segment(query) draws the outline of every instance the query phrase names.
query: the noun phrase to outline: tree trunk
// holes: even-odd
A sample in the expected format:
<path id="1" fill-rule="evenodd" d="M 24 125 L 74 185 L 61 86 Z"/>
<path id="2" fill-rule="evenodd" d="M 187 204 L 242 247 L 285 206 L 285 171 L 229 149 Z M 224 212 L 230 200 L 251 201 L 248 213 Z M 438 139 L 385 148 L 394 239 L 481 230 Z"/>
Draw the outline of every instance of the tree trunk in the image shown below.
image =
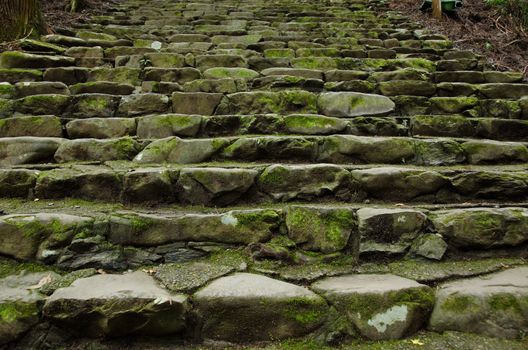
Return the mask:
<path id="1" fill-rule="evenodd" d="M 442 0 L 433 0 L 432 3 L 433 17 L 438 20 L 441 20 L 442 18 L 442 6 L 441 4 Z"/>
<path id="2" fill-rule="evenodd" d="M 2 24 L 0 27 L 0 41 L 10 41 L 33 34 L 39 34 L 44 31 L 44 25 L 40 5 L 38 0 L 0 0 L 0 18 L 2 18 Z"/>

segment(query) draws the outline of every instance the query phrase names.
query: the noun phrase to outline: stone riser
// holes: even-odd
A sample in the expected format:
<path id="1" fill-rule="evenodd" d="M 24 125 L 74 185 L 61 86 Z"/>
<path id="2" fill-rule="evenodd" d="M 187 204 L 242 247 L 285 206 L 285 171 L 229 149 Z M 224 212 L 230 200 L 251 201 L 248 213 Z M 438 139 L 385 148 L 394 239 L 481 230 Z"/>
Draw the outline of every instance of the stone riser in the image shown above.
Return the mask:
<path id="1" fill-rule="evenodd" d="M 67 270 L 90 268 L 122 271 L 152 264 L 179 263 L 200 259 L 215 251 L 248 247 L 255 259 L 278 258 L 285 263 L 302 264 L 303 255 L 313 252 L 327 254 L 344 253 L 349 259 L 351 268 L 356 262 L 363 263 L 360 254 L 390 257 L 418 257 L 448 261 L 461 256 L 522 255 L 523 244 L 528 241 L 528 209 L 520 207 L 488 208 L 467 208 L 430 211 L 412 208 L 340 206 L 310 206 L 294 205 L 278 208 L 226 211 L 222 213 L 147 214 L 133 211 L 122 211 L 115 213 L 89 212 L 82 216 L 57 212 L 32 214 L 24 213 L 5 215 L 0 218 L 0 254 L 21 261 L 33 261 Z M 285 248 L 278 245 L 288 243 Z"/>
<path id="2" fill-rule="evenodd" d="M 82 165 L 47 171 L 16 169 L 0 171 L 0 194 L 5 198 L 34 198 L 47 199 L 78 198 L 91 200 L 116 201 L 144 203 L 175 203 L 216 206 L 253 203 L 298 201 L 305 202 L 322 202 L 332 200 L 340 202 L 384 201 L 404 203 L 461 203 L 467 201 L 489 200 L 494 201 L 527 201 L 528 183 L 526 173 L 522 168 L 514 171 L 495 167 L 491 170 L 476 167 L 471 170 L 463 169 L 437 170 L 414 168 L 358 168 L 349 170 L 338 165 L 287 165 L 277 164 L 267 167 L 263 166 L 239 168 L 193 167 L 179 169 L 160 166 L 133 170 L 116 164 L 116 170 L 106 167 Z"/>

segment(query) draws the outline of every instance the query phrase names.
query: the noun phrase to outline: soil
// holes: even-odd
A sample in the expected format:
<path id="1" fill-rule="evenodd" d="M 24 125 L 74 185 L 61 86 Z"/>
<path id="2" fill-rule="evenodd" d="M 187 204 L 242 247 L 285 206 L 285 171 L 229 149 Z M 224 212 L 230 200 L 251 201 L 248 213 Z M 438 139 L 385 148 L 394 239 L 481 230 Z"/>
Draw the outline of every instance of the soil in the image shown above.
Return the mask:
<path id="1" fill-rule="evenodd" d="M 444 13 L 442 21 L 433 19 L 430 10 L 424 12 L 420 11 L 422 0 L 391 0 L 390 7 L 399 11 L 406 16 L 432 31 L 446 35 L 453 41 L 456 48 L 470 50 L 485 56 L 493 69 L 504 71 L 508 70 L 521 71 L 528 79 L 528 28 L 524 28 L 511 14 L 502 13 L 498 7 L 489 5 L 482 0 L 463 0 L 463 7 L 450 14 Z"/>
<path id="2" fill-rule="evenodd" d="M 66 28 L 71 27 L 72 24 L 85 22 L 91 15 L 96 15 L 104 13 L 109 8 L 121 1 L 117 0 L 84 0 L 84 5 L 79 12 L 73 13 L 66 10 L 70 0 L 41 0 L 42 11 L 45 20 L 51 32 L 55 32 L 59 28 Z"/>

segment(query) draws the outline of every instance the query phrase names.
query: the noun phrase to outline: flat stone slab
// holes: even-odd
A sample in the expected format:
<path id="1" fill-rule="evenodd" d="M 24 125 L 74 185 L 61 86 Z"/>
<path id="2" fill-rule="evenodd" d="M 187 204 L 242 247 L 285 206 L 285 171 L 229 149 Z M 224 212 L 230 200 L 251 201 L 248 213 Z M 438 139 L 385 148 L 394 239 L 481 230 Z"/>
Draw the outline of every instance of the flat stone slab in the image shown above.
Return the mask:
<path id="1" fill-rule="evenodd" d="M 143 272 L 135 272 L 130 274 L 118 275 L 98 275 L 77 280 L 68 287 L 59 289 L 53 293 L 44 306 L 43 311 L 44 316 L 60 326 L 76 331 L 84 336 L 94 337 L 107 336 L 121 336 L 129 334 L 154 335 L 161 335 L 179 333 L 185 326 L 185 316 L 187 308 L 187 297 L 181 294 L 173 295 L 156 284 L 155 279 Z"/>
<path id="2" fill-rule="evenodd" d="M 41 280 L 46 279 L 52 280 L 58 277 L 57 273 L 49 272 L 40 272 L 36 273 L 22 274 L 14 276 L 9 276 L 0 280 L 0 345 L 8 343 L 17 339 L 39 322 L 39 303 L 43 301 L 44 296 L 39 294 L 34 286 L 38 285 Z"/>
<path id="3" fill-rule="evenodd" d="M 307 289 L 302 287 L 256 274 L 241 273 L 218 279 L 196 293 L 193 298 L 196 314 L 201 324 L 201 337 L 205 339 L 228 341 L 238 343 L 242 342 L 283 339 L 302 336 L 316 329 L 325 320 L 328 307 L 324 299 Z"/>
<path id="4" fill-rule="evenodd" d="M 516 338 L 525 334 L 528 329 L 528 267 L 519 267 L 484 276 L 452 282 L 442 285 L 436 294 L 436 303 L 430 321 L 430 329 L 441 332 L 451 330 L 475 333 L 504 338 Z"/>
<path id="5" fill-rule="evenodd" d="M 366 115 L 374 115 L 385 114 L 394 110 L 395 104 L 387 97 L 379 95 L 350 92 L 330 92 L 320 94 L 317 102 L 320 113 L 332 117 L 348 117 Z"/>
<path id="6" fill-rule="evenodd" d="M 331 277 L 318 281 L 312 285 L 312 289 L 321 294 L 334 305 L 339 312 L 343 314 L 357 332 L 362 336 L 372 340 L 397 339 L 412 334 L 421 328 L 428 316 L 433 304 L 433 291 L 427 286 L 408 279 L 388 274 L 366 274 L 364 275 L 349 275 L 337 277 Z"/>

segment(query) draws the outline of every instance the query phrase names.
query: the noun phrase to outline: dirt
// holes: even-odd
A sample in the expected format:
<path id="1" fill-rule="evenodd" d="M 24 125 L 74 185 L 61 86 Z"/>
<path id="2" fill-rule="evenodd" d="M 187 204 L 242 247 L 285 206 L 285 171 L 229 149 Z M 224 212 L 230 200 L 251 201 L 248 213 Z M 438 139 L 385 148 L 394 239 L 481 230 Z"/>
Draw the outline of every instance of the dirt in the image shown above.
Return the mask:
<path id="1" fill-rule="evenodd" d="M 404 15 L 437 33 L 445 34 L 453 41 L 456 48 L 473 51 L 486 57 L 492 69 L 521 71 L 528 79 L 528 28 L 523 27 L 512 15 L 502 13 L 498 7 L 488 5 L 482 0 L 463 0 L 463 7 L 450 14 L 444 13 L 442 20 L 436 20 L 432 18 L 430 10 L 425 12 L 419 11 L 423 0 L 391 0 L 390 5 L 392 9 L 399 10 Z"/>
<path id="2" fill-rule="evenodd" d="M 55 32 L 58 28 L 66 28 L 70 27 L 75 23 L 84 23 L 90 16 L 95 15 L 103 14 L 107 9 L 120 2 L 119 0 L 84 0 L 85 6 L 81 8 L 79 12 L 73 13 L 67 10 L 67 7 L 70 1 L 68 0 L 41 0 L 42 10 L 44 18 L 51 32 Z"/>

